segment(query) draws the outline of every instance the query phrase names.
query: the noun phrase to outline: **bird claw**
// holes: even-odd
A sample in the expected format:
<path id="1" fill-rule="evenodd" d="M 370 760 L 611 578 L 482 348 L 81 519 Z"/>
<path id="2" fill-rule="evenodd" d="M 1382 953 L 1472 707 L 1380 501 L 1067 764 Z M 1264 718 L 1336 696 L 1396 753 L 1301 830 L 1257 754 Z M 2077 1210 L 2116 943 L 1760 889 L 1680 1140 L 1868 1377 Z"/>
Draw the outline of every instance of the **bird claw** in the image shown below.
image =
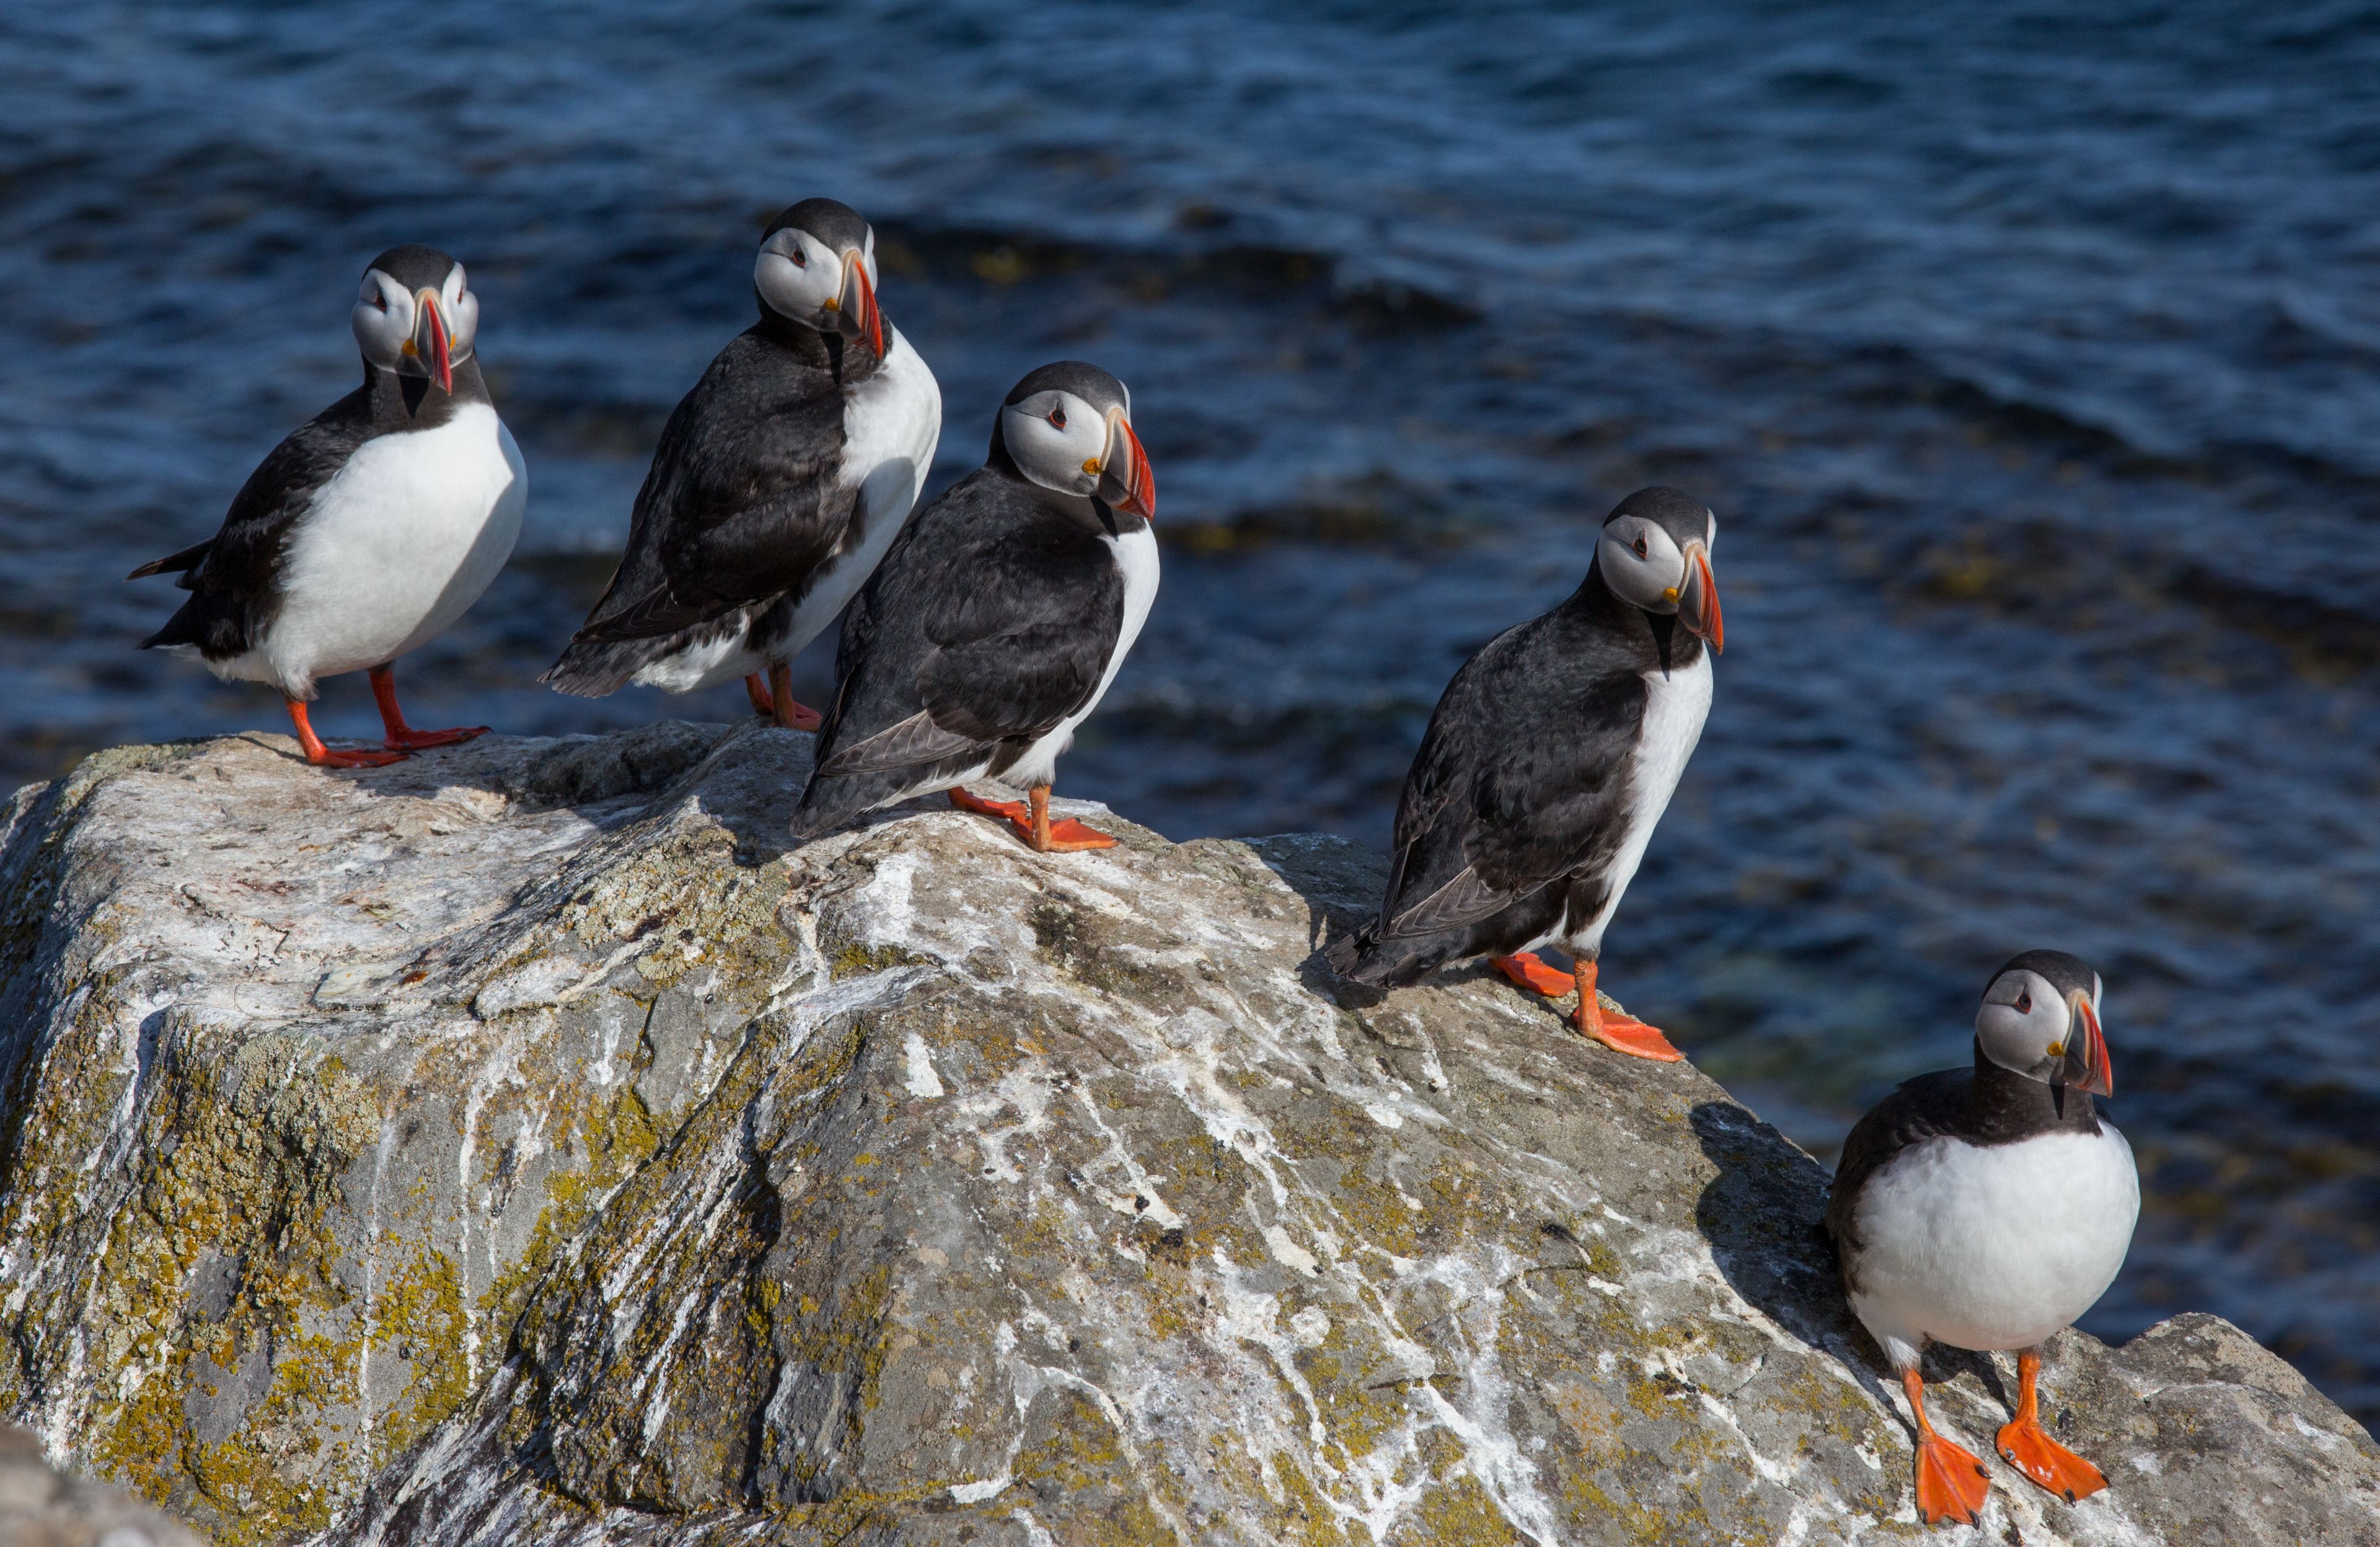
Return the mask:
<path id="1" fill-rule="evenodd" d="M 1582 1016 L 1581 1033 L 1613 1050 L 1632 1056 L 1663 1062 L 1683 1061 L 1684 1054 L 1673 1045 L 1658 1029 L 1628 1015 L 1614 1003 L 1608 1006 L 1599 1004 L 1593 1017 Z"/>

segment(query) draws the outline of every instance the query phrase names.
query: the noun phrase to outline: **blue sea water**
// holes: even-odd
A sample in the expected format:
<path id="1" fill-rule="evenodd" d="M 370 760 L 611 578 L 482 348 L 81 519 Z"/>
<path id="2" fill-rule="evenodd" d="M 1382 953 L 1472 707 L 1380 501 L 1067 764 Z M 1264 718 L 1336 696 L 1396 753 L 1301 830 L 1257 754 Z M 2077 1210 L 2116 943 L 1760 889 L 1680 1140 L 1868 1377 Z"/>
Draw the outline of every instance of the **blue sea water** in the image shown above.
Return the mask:
<path id="1" fill-rule="evenodd" d="M 1602 510 L 1642 483 L 1676 482 L 1716 506 L 1730 641 L 1705 742 L 1609 942 L 1606 983 L 1821 1155 L 1894 1079 L 1965 1058 L 1973 997 L 2000 959 L 2029 945 L 2076 949 L 2103 969 L 2123 1125 L 2142 1156 L 2147 1208 L 2127 1272 L 2085 1325 L 2117 1337 L 2186 1308 L 2235 1319 L 2367 1420 L 2380 1418 L 2380 8 L 2366 6 L 1667 6 L 881 5 L 138 6 L 17 0 L 0 26 L 0 766 L 29 780 L 117 741 L 283 725 L 273 699 L 131 648 L 177 596 L 125 570 L 208 534 L 253 462 L 358 373 L 344 318 L 364 260 L 402 239 L 455 250 L 483 297 L 482 362 L 533 472 L 520 555 L 468 619 L 404 668 L 416 720 L 544 733 L 743 713 L 740 692 L 570 700 L 533 686 L 605 578 L 662 419 L 750 310 L 749 250 L 768 213 L 815 192 L 853 201 L 880 229 L 886 309 L 941 377 L 949 418 L 937 485 L 978 462 L 999 393 L 1032 363 L 1081 355 L 1125 376 L 1159 479 L 1166 587 L 1138 651 L 1062 773 L 1063 792 L 1100 798 L 1174 836 L 1320 827 L 1378 841 L 1435 694 L 1470 649 L 1574 586 Z M 360 683 L 334 682 L 317 718 L 333 736 L 376 727 Z"/>

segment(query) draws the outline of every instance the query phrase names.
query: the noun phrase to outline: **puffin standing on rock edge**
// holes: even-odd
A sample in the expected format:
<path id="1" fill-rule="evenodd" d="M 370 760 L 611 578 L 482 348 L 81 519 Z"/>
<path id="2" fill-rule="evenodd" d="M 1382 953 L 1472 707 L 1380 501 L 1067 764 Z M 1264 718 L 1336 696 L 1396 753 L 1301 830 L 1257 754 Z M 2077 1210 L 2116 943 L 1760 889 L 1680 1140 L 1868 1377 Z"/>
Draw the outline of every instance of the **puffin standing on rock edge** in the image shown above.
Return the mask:
<path id="1" fill-rule="evenodd" d="M 2034 1482 L 2073 1503 L 2107 1486 L 2099 1470 L 2050 1438 L 2038 1420 L 2040 1346 L 2095 1305 L 2122 1266 L 2139 1211 L 2139 1182 L 2128 1142 L 2097 1111 L 2092 1096 L 2112 1094 L 2112 1069 L 2098 1015 L 2102 982 L 2090 966 L 2066 953 L 2035 950 L 2014 957 L 1993 977 L 1976 1015 L 1973 1066 L 1912 1078 L 1864 1116 L 1846 1139 L 1825 1219 L 1851 1304 L 1902 1381 L 1917 1431 L 1916 1492 L 1921 1520 L 1972 1523 L 1988 1493 L 1988 1476 L 1974 1456 L 1936 1432 L 1925 1413 L 1920 1356 L 1928 1340 L 1973 1350 L 2017 1350 L 2020 1382 L 2018 1410 L 1996 1438 L 1999 1455 Z"/>
<path id="2" fill-rule="evenodd" d="M 838 691 L 817 743 L 817 763 L 793 822 L 796 839 L 812 838 L 875 809 L 945 789 L 957 808 L 1007 820 L 1038 853 L 1112 847 L 1117 840 L 1071 819 L 1051 822 L 1047 807 L 1056 761 L 1111 685 L 1146 620 L 1159 586 L 1160 562 L 1152 526 L 1154 476 L 1131 422 L 1130 394 L 1117 378 L 1093 365 L 1067 360 L 1038 368 L 1016 384 L 997 415 L 986 465 L 953 486 L 912 520 L 848 614 L 838 646 Z M 979 798 L 960 786 L 987 777 L 1028 789 L 1028 804 Z"/>
<path id="3" fill-rule="evenodd" d="M 1341 976 L 1375 987 L 1409 985 L 1447 962 L 1487 955 L 1513 981 L 1550 997 L 1576 991 L 1579 1033 L 1632 1055 L 1671 1062 L 1682 1057 L 1662 1034 L 1597 995 L 1600 942 L 1698 739 L 1712 700 L 1712 656 L 1723 648 L 1723 624 L 1710 558 L 1717 519 L 1706 505 L 1672 488 L 1652 487 L 1629 495 L 1606 518 L 1585 580 L 1560 607 L 1492 639 L 1456 675 L 1439 701 L 1405 784 L 1392 833 L 1390 878 L 1378 917 L 1332 946 L 1327 960 Z M 1568 974 L 1543 963 L 1534 952 L 1558 943 L 1574 960 Z"/>
<path id="4" fill-rule="evenodd" d="M 526 465 L 492 403 L 474 352 L 480 305 L 458 262 L 432 248 L 411 244 L 386 250 L 369 265 L 350 323 L 364 359 L 364 384 L 285 438 L 247 479 L 215 537 L 133 570 L 130 579 L 174 572 L 191 598 L 140 647 L 195 653 L 221 679 L 269 682 L 282 693 L 308 761 L 338 768 L 395 762 L 413 750 L 469 739 L 488 727 L 418 730 L 407 725 L 395 693 L 393 662 L 443 632 L 478 600 L 512 554 L 526 500 Z M 367 668 L 384 725 L 386 751 L 333 751 L 313 732 L 308 709 L 321 677 Z"/>
<path id="5" fill-rule="evenodd" d="M 634 507 L 625 553 L 613 580 L 560 659 L 540 678 L 574 696 L 605 696 L 631 681 L 681 694 L 743 677 L 754 710 L 783 726 L 815 729 L 819 714 L 791 699 L 789 662 L 840 613 L 885 554 L 917 502 L 939 441 L 942 404 L 934 375 L 879 309 L 873 229 L 846 204 L 814 198 L 787 207 L 766 230 L 753 270 L 759 321 L 725 347 L 669 418 Z"/>

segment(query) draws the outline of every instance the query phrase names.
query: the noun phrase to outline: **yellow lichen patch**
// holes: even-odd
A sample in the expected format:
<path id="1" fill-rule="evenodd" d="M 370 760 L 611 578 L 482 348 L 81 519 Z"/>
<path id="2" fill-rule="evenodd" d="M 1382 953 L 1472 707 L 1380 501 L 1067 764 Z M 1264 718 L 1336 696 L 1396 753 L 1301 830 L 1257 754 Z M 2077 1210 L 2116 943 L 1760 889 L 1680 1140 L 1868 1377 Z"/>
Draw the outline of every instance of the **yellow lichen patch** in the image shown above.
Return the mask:
<path id="1" fill-rule="evenodd" d="M 1480 1482 L 1465 1472 L 1426 1489 L 1402 1523 L 1389 1535 L 1390 1547 L 1519 1547 L 1529 1540 L 1512 1529 Z"/>
<path id="2" fill-rule="evenodd" d="M 377 1346 L 395 1348 L 410 1374 L 404 1395 L 381 1420 L 373 1438 L 371 1464 L 382 1466 L 411 1445 L 434 1424 L 459 1409 L 470 1392 L 470 1373 L 464 1350 L 468 1321 L 463 1303 L 461 1277 L 452 1259 L 422 1243 L 374 1295 L 371 1309 Z"/>
<path id="3" fill-rule="evenodd" d="M 1067 1501 L 1066 1540 L 1091 1547 L 1153 1547 L 1180 1540 L 1141 1492 L 1116 1432 L 1088 1398 L 1071 1391 L 1058 1397 L 1049 1429 L 1021 1448 L 1010 1470 L 1018 1483 L 1051 1487 Z M 1037 1403 L 1037 1413 L 1051 1409 Z"/>

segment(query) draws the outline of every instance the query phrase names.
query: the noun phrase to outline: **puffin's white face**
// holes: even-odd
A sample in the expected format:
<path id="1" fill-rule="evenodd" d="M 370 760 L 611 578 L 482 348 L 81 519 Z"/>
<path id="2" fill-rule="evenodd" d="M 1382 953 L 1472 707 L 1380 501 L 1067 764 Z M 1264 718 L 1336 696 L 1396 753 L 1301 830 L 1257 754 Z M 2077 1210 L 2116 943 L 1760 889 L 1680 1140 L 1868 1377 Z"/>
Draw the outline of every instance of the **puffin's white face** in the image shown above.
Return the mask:
<path id="1" fill-rule="evenodd" d="M 365 358 L 375 365 L 401 375 L 430 378 L 446 391 L 452 391 L 452 367 L 472 357 L 480 303 L 468 286 L 464 266 L 456 262 L 439 288 L 410 291 L 378 267 L 366 272 L 350 324 Z"/>
<path id="2" fill-rule="evenodd" d="M 2096 1009 L 2102 983 L 2095 973 L 2090 988 L 2063 994 L 2046 978 L 2031 969 L 2010 968 L 1995 980 L 1985 993 L 1975 1019 L 1977 1041 L 1987 1057 L 2000 1066 L 2046 1083 L 2112 1094 L 2112 1071 Z"/>
<path id="3" fill-rule="evenodd" d="M 1153 481 L 1141 445 L 1130 426 L 1128 404 L 1104 413 L 1075 394 L 1061 389 L 1047 389 L 1003 408 L 1000 423 L 1004 443 L 1019 471 L 1037 488 L 1087 501 L 1096 496 L 1113 508 L 1150 517 L 1153 506 Z"/>
<path id="4" fill-rule="evenodd" d="M 1680 615 L 1688 629 L 1721 649 L 1723 638 L 1715 579 L 1708 558 L 1716 541 L 1716 516 L 1706 510 L 1704 532 L 1681 543 L 1666 526 L 1641 516 L 1626 515 L 1614 518 L 1602 528 L 1597 559 L 1606 585 L 1623 600 L 1649 614 Z"/>
<path id="5" fill-rule="evenodd" d="M 754 284 L 764 303 L 777 315 L 823 333 L 832 331 L 847 338 L 866 338 L 881 354 L 881 324 L 875 297 L 878 275 L 872 227 L 868 227 L 863 245 L 839 253 L 808 231 L 787 225 L 765 239 L 755 262 Z"/>

